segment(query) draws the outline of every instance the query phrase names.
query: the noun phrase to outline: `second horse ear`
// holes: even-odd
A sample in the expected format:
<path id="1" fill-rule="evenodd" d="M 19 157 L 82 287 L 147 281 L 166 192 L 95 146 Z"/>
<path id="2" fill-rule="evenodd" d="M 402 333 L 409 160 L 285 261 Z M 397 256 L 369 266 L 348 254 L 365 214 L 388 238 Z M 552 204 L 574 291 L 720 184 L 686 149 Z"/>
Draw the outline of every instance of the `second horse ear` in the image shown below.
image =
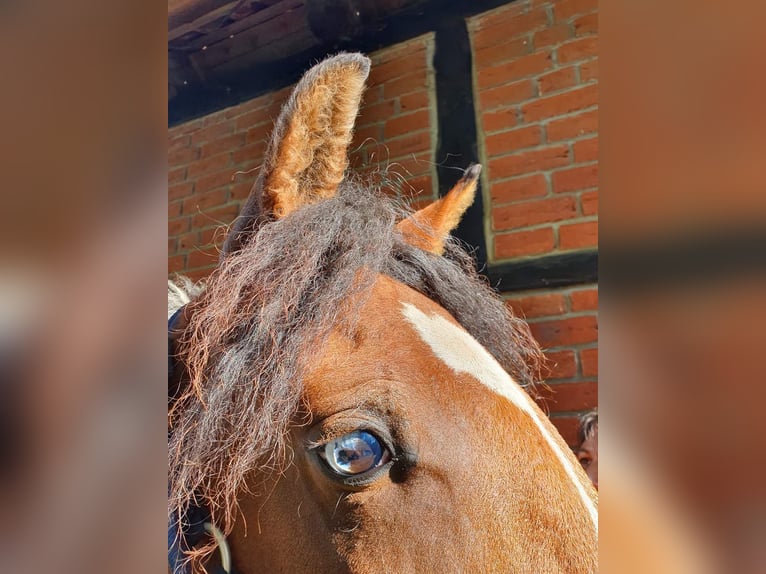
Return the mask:
<path id="1" fill-rule="evenodd" d="M 223 255 L 238 250 L 247 240 L 248 235 L 257 229 L 261 222 L 285 217 L 302 206 L 334 196 L 344 176 L 348 163 L 347 149 L 352 139 L 354 125 L 371 62 L 360 53 L 338 55 L 327 59 L 312 68 L 303 76 L 280 113 L 269 143 L 259 177 L 243 209 L 231 229 L 224 245 Z"/>
<path id="2" fill-rule="evenodd" d="M 446 195 L 411 215 L 397 224 L 397 228 L 407 242 L 414 246 L 437 255 L 442 255 L 448 235 L 456 228 L 465 212 L 474 200 L 479 176 L 481 172 L 481 165 L 475 164 L 467 169 L 464 175 Z"/>

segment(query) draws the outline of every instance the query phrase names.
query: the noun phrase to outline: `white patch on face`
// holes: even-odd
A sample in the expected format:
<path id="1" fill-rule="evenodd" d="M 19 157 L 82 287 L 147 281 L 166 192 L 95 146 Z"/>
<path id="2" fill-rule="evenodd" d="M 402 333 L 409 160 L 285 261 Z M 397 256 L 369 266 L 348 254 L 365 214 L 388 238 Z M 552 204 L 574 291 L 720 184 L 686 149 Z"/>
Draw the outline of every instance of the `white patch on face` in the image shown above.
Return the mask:
<path id="1" fill-rule="evenodd" d="M 572 481 L 588 511 L 597 533 L 598 529 L 597 510 L 576 473 L 571 460 L 566 456 L 542 421 L 538 410 L 529 396 L 509 375 L 486 349 L 467 332 L 439 315 L 427 315 L 411 304 L 403 303 L 403 314 L 438 358 L 457 373 L 467 373 L 494 392 L 506 398 L 521 410 L 529 415 L 561 463 L 565 471 Z"/>

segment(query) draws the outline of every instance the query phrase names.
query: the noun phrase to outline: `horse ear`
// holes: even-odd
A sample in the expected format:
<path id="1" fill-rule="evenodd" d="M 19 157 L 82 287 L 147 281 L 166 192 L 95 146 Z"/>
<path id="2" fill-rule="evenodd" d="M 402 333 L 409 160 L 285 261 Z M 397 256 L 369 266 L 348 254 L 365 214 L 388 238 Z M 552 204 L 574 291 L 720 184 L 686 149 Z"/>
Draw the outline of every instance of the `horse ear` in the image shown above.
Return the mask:
<path id="1" fill-rule="evenodd" d="M 263 163 L 261 173 L 247 202 L 227 238 L 224 253 L 239 249 L 247 234 L 257 228 L 260 222 L 282 218 L 304 205 L 334 196 L 348 166 L 347 149 L 351 141 L 353 129 L 365 83 L 370 69 L 370 60 L 360 53 L 338 55 L 327 59 L 312 68 L 304 75 L 285 104 L 277 121 Z"/>
<path id="2" fill-rule="evenodd" d="M 438 200 L 413 214 L 397 224 L 397 228 L 407 242 L 414 246 L 438 255 L 442 254 L 449 233 L 456 228 L 463 214 L 473 202 L 482 165 L 474 164 L 469 167 L 463 176 L 447 194 Z"/>

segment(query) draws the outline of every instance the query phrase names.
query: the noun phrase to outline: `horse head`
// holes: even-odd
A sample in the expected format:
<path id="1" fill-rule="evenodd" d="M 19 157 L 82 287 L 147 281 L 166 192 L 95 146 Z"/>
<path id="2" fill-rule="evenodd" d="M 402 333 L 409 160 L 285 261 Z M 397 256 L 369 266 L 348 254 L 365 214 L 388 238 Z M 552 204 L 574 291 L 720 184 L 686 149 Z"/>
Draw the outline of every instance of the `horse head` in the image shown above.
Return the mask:
<path id="1" fill-rule="evenodd" d="M 342 54 L 316 65 L 299 82 L 279 117 L 259 176 L 246 204 L 227 237 L 221 261 L 203 292 L 186 306 L 176 345 L 184 382 L 170 407 L 170 514 L 181 526 L 190 508 L 204 506 L 218 538 L 206 537 L 188 552 L 197 565 L 216 562 L 212 551 L 225 535 L 234 569 L 241 574 L 260 572 L 508 572 L 577 574 L 597 571 L 596 493 L 564 441 L 524 389 L 536 381 L 542 356 L 525 323 L 514 317 L 475 271 L 470 257 L 449 235 L 475 195 L 480 167 L 472 166 L 448 194 L 418 212 L 408 213 L 380 193 L 347 176 L 348 148 L 370 64 L 361 54 Z"/>

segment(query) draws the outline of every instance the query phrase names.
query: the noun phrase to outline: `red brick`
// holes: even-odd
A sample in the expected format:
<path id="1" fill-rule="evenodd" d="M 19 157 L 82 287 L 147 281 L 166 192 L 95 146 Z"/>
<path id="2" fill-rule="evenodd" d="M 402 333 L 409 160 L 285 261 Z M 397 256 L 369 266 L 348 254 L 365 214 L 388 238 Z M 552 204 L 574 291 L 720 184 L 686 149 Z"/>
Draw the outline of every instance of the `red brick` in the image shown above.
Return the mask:
<path id="1" fill-rule="evenodd" d="M 177 249 L 178 243 L 178 242 L 175 238 L 171 237 L 168 237 L 168 255 L 171 256 L 177 254 L 178 248 Z"/>
<path id="2" fill-rule="evenodd" d="M 237 133 L 210 142 L 201 146 L 201 157 L 206 158 L 222 152 L 233 151 L 244 145 L 245 139 L 245 133 Z"/>
<path id="3" fill-rule="evenodd" d="M 547 317 L 562 314 L 566 308 L 566 303 L 564 295 L 560 293 L 548 293 L 543 294 L 512 297 L 506 300 L 506 305 L 510 306 L 516 316 L 527 318 Z"/>
<path id="4" fill-rule="evenodd" d="M 172 219 L 168 221 L 168 236 L 176 236 L 188 231 L 189 227 L 190 221 L 188 217 L 184 217 L 176 219 Z"/>
<path id="5" fill-rule="evenodd" d="M 549 142 L 569 139 L 598 131 L 598 110 L 592 110 L 569 117 L 552 121 L 547 124 L 546 129 L 547 137 Z"/>
<path id="6" fill-rule="evenodd" d="M 477 69 L 480 69 L 516 58 L 520 56 L 526 55 L 532 52 L 532 43 L 529 38 L 525 37 L 502 42 L 480 49 L 475 52 L 474 59 Z"/>
<path id="7" fill-rule="evenodd" d="M 274 120 L 270 112 L 269 108 L 261 108 L 245 114 L 237 118 L 236 123 L 236 132 L 248 131 L 255 127 L 264 125 L 273 127 L 272 119 Z"/>
<path id="8" fill-rule="evenodd" d="M 401 57 L 381 63 L 372 67 L 368 80 L 368 85 L 373 86 L 388 83 L 395 79 L 417 72 L 425 75 L 426 62 L 425 51 L 420 51 L 413 53 L 404 53 Z"/>
<path id="9" fill-rule="evenodd" d="M 228 196 L 228 189 L 222 188 L 202 194 L 197 194 L 184 200 L 184 213 L 188 215 L 200 211 L 204 211 L 216 206 L 226 203 Z"/>
<path id="10" fill-rule="evenodd" d="M 506 24 L 514 19 L 519 17 L 528 11 L 529 7 L 528 2 L 513 2 L 515 3 L 507 4 L 498 9 L 483 13 L 474 19 L 473 23 L 476 29 L 479 30 L 502 24 Z"/>
<path id="11" fill-rule="evenodd" d="M 575 19 L 574 21 L 575 35 L 579 37 L 598 33 L 598 13 L 592 13 Z"/>
<path id="12" fill-rule="evenodd" d="M 425 174 L 430 174 L 433 163 L 430 153 L 422 153 L 415 156 L 411 156 L 397 161 L 395 165 L 390 166 L 390 174 L 398 173 L 405 178 L 409 177 L 413 177 Z"/>
<path id="13" fill-rule="evenodd" d="M 570 164 L 569 147 L 561 145 L 523 152 L 522 152 L 489 161 L 490 176 L 494 179 L 498 179 L 531 172 L 552 169 Z"/>
<path id="14" fill-rule="evenodd" d="M 238 215 L 240 209 L 239 205 L 233 204 L 228 205 L 193 215 L 192 220 L 192 224 L 194 228 L 201 228 L 213 226 L 230 225 Z"/>
<path id="15" fill-rule="evenodd" d="M 420 109 L 428 109 L 430 104 L 428 91 L 420 91 L 399 97 L 400 109 L 402 113 L 413 111 Z"/>
<path id="16" fill-rule="evenodd" d="M 538 79 L 539 92 L 542 96 L 554 92 L 573 87 L 577 82 L 574 67 L 569 67 L 560 69 L 544 75 Z"/>
<path id="17" fill-rule="evenodd" d="M 571 350 L 563 350 L 565 351 L 552 352 L 546 353 L 547 364 L 549 371 L 547 379 L 564 379 L 577 377 L 577 365 L 575 357 L 575 352 Z"/>
<path id="18" fill-rule="evenodd" d="M 521 149 L 532 147 L 539 145 L 542 141 L 542 126 L 532 125 L 509 131 L 503 132 L 486 137 L 485 142 L 485 147 L 488 157 L 496 156 Z"/>
<path id="19" fill-rule="evenodd" d="M 230 134 L 234 132 L 235 126 L 234 120 L 228 120 L 221 123 L 208 126 L 193 133 L 191 137 L 191 143 L 194 144 L 203 143 L 217 139 Z"/>
<path id="20" fill-rule="evenodd" d="M 507 4 L 501 8 L 489 12 L 485 12 L 477 17 L 472 22 L 473 26 L 477 31 L 499 25 L 506 24 L 521 15 L 529 11 L 529 4 L 526 2 L 515 2 L 511 4 Z"/>
<path id="21" fill-rule="evenodd" d="M 595 37 L 586 37 L 580 39 L 574 40 L 563 45 L 557 48 L 557 57 L 560 64 L 576 61 L 590 59 L 598 54 L 598 39 Z"/>
<path id="22" fill-rule="evenodd" d="M 249 169 L 247 170 L 242 169 L 234 172 L 231 176 L 231 183 L 228 190 L 232 190 L 232 186 L 243 184 L 252 189 L 252 187 L 258 177 L 259 172 L 258 168 L 254 171 Z M 230 199 L 235 199 L 234 195 L 229 195 Z"/>
<path id="23" fill-rule="evenodd" d="M 185 268 L 185 255 L 177 255 L 168 258 L 168 269 L 169 273 L 177 273 L 183 271 Z"/>
<path id="24" fill-rule="evenodd" d="M 267 145 L 265 141 L 258 141 L 258 142 L 247 145 L 238 149 L 232 153 L 232 163 L 239 166 L 242 163 L 250 161 L 261 161 L 264 157 Z"/>
<path id="25" fill-rule="evenodd" d="M 273 102 L 269 105 L 268 110 L 268 117 L 271 122 L 275 122 L 283 110 L 283 109 L 289 98 L 289 96 L 292 92 L 294 86 L 292 86 L 287 88 L 284 96 L 277 98 L 275 97 Z"/>
<path id="26" fill-rule="evenodd" d="M 199 148 L 195 147 L 184 147 L 168 153 L 168 162 L 169 166 L 174 167 L 181 165 L 187 164 L 196 160 L 199 156 Z"/>
<path id="27" fill-rule="evenodd" d="M 384 154 L 387 146 L 388 154 L 383 156 L 381 159 L 393 159 L 411 155 L 411 154 L 429 150 L 431 149 L 431 136 L 430 132 L 425 131 L 414 134 L 401 137 L 391 141 L 387 141 L 386 145 L 383 149 Z"/>
<path id="28" fill-rule="evenodd" d="M 271 101 L 274 93 L 271 93 L 251 99 L 251 100 L 238 104 L 236 108 L 237 115 L 241 115 L 250 111 L 268 107 Z"/>
<path id="29" fill-rule="evenodd" d="M 566 442 L 571 448 L 577 447 L 579 422 L 579 417 L 575 416 L 566 416 L 562 417 L 554 416 L 550 418 L 553 425 L 554 425 Z M 590 408 L 596 405 L 589 405 L 588 408 Z"/>
<path id="30" fill-rule="evenodd" d="M 396 104 L 395 100 L 387 100 L 368 107 L 362 110 L 357 120 L 357 126 L 361 127 L 383 121 L 393 116 L 396 112 Z"/>
<path id="31" fill-rule="evenodd" d="M 551 412 L 569 412 L 589 409 L 592 405 L 597 403 L 598 399 L 598 384 L 593 381 L 588 381 L 584 382 L 566 382 L 554 384 L 541 388 L 542 401 L 545 401 Z"/>
<path id="32" fill-rule="evenodd" d="M 184 275 L 188 277 L 191 280 L 195 282 L 206 279 L 215 269 L 217 265 L 212 265 L 207 267 L 193 270 L 188 270 L 184 271 Z"/>
<path id="33" fill-rule="evenodd" d="M 202 127 L 204 122 L 204 118 L 198 118 L 200 119 L 193 120 L 180 125 L 174 126 L 170 132 L 175 136 L 188 135 Z"/>
<path id="34" fill-rule="evenodd" d="M 515 229 L 545 223 L 550 223 L 570 219 L 576 216 L 577 211 L 575 198 L 570 196 L 527 201 L 493 209 L 492 220 L 493 229 L 498 230 Z"/>
<path id="35" fill-rule="evenodd" d="M 432 177 L 429 175 L 413 178 L 409 178 L 405 181 L 402 182 L 402 192 L 406 195 L 431 195 L 433 192 L 433 184 Z"/>
<path id="36" fill-rule="evenodd" d="M 495 14 L 479 19 L 473 37 L 473 43 L 477 51 L 483 48 L 491 46 L 515 37 L 525 35 L 537 29 L 547 25 L 548 20 L 545 8 L 539 8 L 525 13 L 509 12 Z"/>
<path id="37" fill-rule="evenodd" d="M 231 159 L 231 153 L 229 152 L 224 153 L 209 157 L 195 162 L 188 167 L 188 173 L 187 178 L 192 179 L 197 178 L 199 175 L 224 168 L 230 165 Z"/>
<path id="38" fill-rule="evenodd" d="M 539 48 L 552 45 L 559 44 L 573 37 L 571 27 L 567 24 L 560 24 L 549 27 L 534 34 L 534 44 L 535 48 Z"/>
<path id="39" fill-rule="evenodd" d="M 362 107 L 376 103 L 383 99 L 383 86 L 368 86 L 363 95 L 361 106 Z"/>
<path id="40" fill-rule="evenodd" d="M 561 250 L 570 249 L 575 249 L 587 247 L 594 247 L 598 245 L 598 224 L 594 221 L 561 226 L 559 230 L 559 246 Z"/>
<path id="41" fill-rule="evenodd" d="M 561 193 L 582 190 L 597 187 L 598 183 L 598 163 L 584 166 L 576 167 L 564 170 L 560 170 L 554 171 L 551 175 L 551 182 L 554 193 Z"/>
<path id="42" fill-rule="evenodd" d="M 199 240 L 199 233 L 195 231 L 191 231 L 193 232 L 186 233 L 178 237 L 178 246 L 179 250 L 184 252 L 196 247 L 201 244 Z"/>
<path id="43" fill-rule="evenodd" d="M 514 83 L 481 91 L 480 96 L 480 106 L 485 110 L 506 106 L 525 101 L 531 98 L 535 95 L 535 88 L 532 80 L 524 80 Z"/>
<path id="44" fill-rule="evenodd" d="M 206 250 L 194 249 L 187 255 L 187 265 L 190 269 L 207 266 L 214 264 L 218 261 L 219 253 L 216 249 Z"/>
<path id="45" fill-rule="evenodd" d="M 269 108 L 278 110 L 287 100 L 292 93 L 294 88 L 295 88 L 295 84 L 283 87 L 284 88 L 270 94 L 270 99 Z"/>
<path id="46" fill-rule="evenodd" d="M 429 110 L 422 110 L 413 113 L 393 118 L 387 121 L 384 128 L 384 139 L 390 139 L 405 134 L 428 128 L 429 126 Z"/>
<path id="47" fill-rule="evenodd" d="M 509 258 L 546 253 L 552 250 L 554 245 L 554 238 L 552 228 L 544 228 L 534 230 L 500 234 L 496 235 L 494 243 L 495 255 L 498 258 Z"/>
<path id="48" fill-rule="evenodd" d="M 221 187 L 230 185 L 232 182 L 233 169 L 228 169 L 203 176 L 195 182 L 195 193 L 199 194 Z"/>
<path id="49" fill-rule="evenodd" d="M 517 125 L 516 113 L 516 109 L 506 109 L 501 111 L 486 113 L 482 114 L 482 126 L 485 134 L 491 133 L 502 129 L 506 129 Z"/>
<path id="50" fill-rule="evenodd" d="M 350 148 L 350 154 L 358 154 L 363 160 L 365 157 L 366 150 L 377 147 L 383 140 L 382 134 L 383 130 L 383 126 L 379 124 L 375 124 L 355 130 Z"/>
<path id="51" fill-rule="evenodd" d="M 267 122 L 252 127 L 247 130 L 245 144 L 251 144 L 256 143 L 263 145 L 268 142 L 271 134 L 274 128 L 273 122 Z"/>
<path id="52" fill-rule="evenodd" d="M 191 138 L 189 135 L 177 135 L 170 131 L 169 134 L 168 147 L 168 151 L 171 152 L 190 146 Z"/>
<path id="53" fill-rule="evenodd" d="M 554 5 L 553 9 L 554 19 L 557 21 L 561 21 L 566 20 L 574 16 L 591 12 L 598 8 L 598 0 L 561 0 Z"/>
<path id="54" fill-rule="evenodd" d="M 417 72 L 406 75 L 384 84 L 384 98 L 388 99 L 420 90 L 425 90 L 427 86 L 427 77 L 424 71 L 417 71 Z"/>
<path id="55" fill-rule="evenodd" d="M 580 199 L 581 211 L 584 216 L 597 215 L 599 206 L 598 203 L 598 190 L 594 191 L 582 193 Z"/>
<path id="56" fill-rule="evenodd" d="M 548 182 L 543 174 L 537 174 L 529 176 L 519 177 L 497 183 L 493 183 L 490 187 L 490 196 L 493 203 L 505 203 L 543 196 L 548 193 Z"/>
<path id="57" fill-rule="evenodd" d="M 595 310 L 598 308 L 598 288 L 589 288 L 575 291 L 570 294 L 571 307 L 572 311 Z"/>
<path id="58" fill-rule="evenodd" d="M 181 201 L 168 202 L 168 217 L 170 218 L 179 217 L 182 213 L 182 207 L 183 205 Z"/>
<path id="59" fill-rule="evenodd" d="M 598 160 L 598 137 L 594 137 L 578 141 L 573 144 L 574 162 L 579 163 Z"/>
<path id="60" fill-rule="evenodd" d="M 594 342 L 598 340 L 598 327 L 596 317 L 592 315 L 542 321 L 531 323 L 530 328 L 534 337 L 543 348 L 563 347 Z"/>
<path id="61" fill-rule="evenodd" d="M 371 56 L 373 63 L 373 67 L 378 66 L 393 60 L 399 60 L 415 54 L 421 54 L 425 55 L 426 45 L 430 43 L 426 38 L 419 38 L 373 53 Z"/>
<path id="62" fill-rule="evenodd" d="M 591 60 L 591 61 L 580 64 L 580 78 L 582 83 L 598 80 L 598 60 Z"/>
<path id="63" fill-rule="evenodd" d="M 368 141 L 368 145 L 362 148 L 358 144 L 353 146 L 349 152 L 349 167 L 354 171 L 358 173 L 362 170 L 367 158 L 367 150 L 373 144 Z"/>
<path id="64" fill-rule="evenodd" d="M 598 377 L 598 351 L 597 347 L 592 349 L 585 349 L 580 351 L 580 361 L 582 372 L 582 376 L 587 377 Z"/>
<path id="65" fill-rule="evenodd" d="M 169 186 L 168 191 L 168 196 L 169 202 L 180 198 L 185 197 L 191 194 L 193 189 L 193 182 L 182 182 L 184 183 L 179 183 Z"/>
<path id="66" fill-rule="evenodd" d="M 566 114 L 593 106 L 598 103 L 598 87 L 595 85 L 590 85 L 548 97 L 537 99 L 523 106 L 521 111 L 525 121 L 530 122 Z"/>
<path id="67" fill-rule="evenodd" d="M 478 72 L 478 84 L 480 89 L 484 89 L 504 84 L 508 82 L 541 73 L 553 67 L 551 51 L 546 50 L 519 58 L 510 62 L 485 69 Z"/>
<path id="68" fill-rule="evenodd" d="M 225 120 L 241 115 L 243 111 L 240 106 L 231 107 L 231 108 L 224 109 L 206 116 L 202 125 L 206 126 L 214 124 L 221 123 Z"/>
<path id="69" fill-rule="evenodd" d="M 198 245 L 202 246 L 212 244 L 222 244 L 225 239 L 227 232 L 227 228 L 220 226 L 215 226 L 199 232 L 199 240 Z"/>
<path id="70" fill-rule="evenodd" d="M 170 169 L 168 172 L 168 184 L 171 185 L 185 180 L 186 176 L 187 169 L 185 166 L 174 169 Z"/>

